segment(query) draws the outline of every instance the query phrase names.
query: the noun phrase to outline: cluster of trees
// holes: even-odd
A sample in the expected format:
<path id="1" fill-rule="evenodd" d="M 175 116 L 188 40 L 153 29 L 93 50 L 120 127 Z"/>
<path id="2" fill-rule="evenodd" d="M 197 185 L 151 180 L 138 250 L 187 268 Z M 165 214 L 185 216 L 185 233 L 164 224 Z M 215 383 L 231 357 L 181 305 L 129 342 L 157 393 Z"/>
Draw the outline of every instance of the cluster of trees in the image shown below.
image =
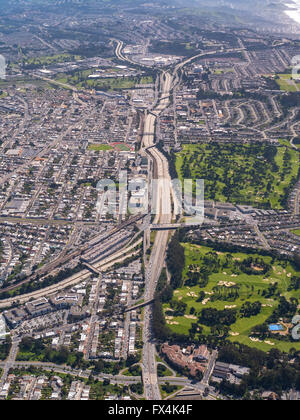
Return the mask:
<path id="1" fill-rule="evenodd" d="M 293 141 L 294 144 L 296 145 L 300 145 L 300 137 L 296 137 Z M 297 116 L 297 120 L 299 120 L 300 118 L 300 112 L 298 112 Z"/>
<path id="2" fill-rule="evenodd" d="M 172 315 L 176 317 L 184 316 L 185 313 L 187 308 L 187 304 L 183 302 L 175 300 L 171 300 L 170 303 L 170 305 L 173 311 L 172 310 Z"/>
<path id="3" fill-rule="evenodd" d="M 282 353 L 276 349 L 272 349 L 267 353 L 261 351 L 238 343 L 226 343 L 219 351 L 219 360 L 228 363 L 236 364 L 250 368 L 250 374 L 244 377 L 240 386 L 235 385 L 233 386 L 224 381 L 221 386 L 221 391 L 238 397 L 242 397 L 246 395 L 248 391 L 257 389 L 274 391 L 279 393 L 294 388 L 300 391 L 300 353 L 293 349 L 288 353 Z M 292 359 L 294 364 L 289 364 Z"/>
<path id="4" fill-rule="evenodd" d="M 240 310 L 240 313 L 242 317 L 247 318 L 258 315 L 261 311 L 262 306 L 261 302 L 258 301 L 253 303 L 249 302 L 245 302 L 242 306 Z"/>
<path id="5" fill-rule="evenodd" d="M 166 382 L 164 385 L 163 383 L 161 387 L 164 392 L 168 394 L 172 394 L 178 390 L 178 387 L 175 385 L 171 385 L 170 383 Z"/>
<path id="6" fill-rule="evenodd" d="M 237 311 L 232 309 L 216 310 L 218 309 L 212 308 L 206 308 L 201 311 L 199 318 L 199 322 L 204 325 L 209 326 L 211 327 L 220 325 L 221 326 L 229 326 L 235 323 L 237 319 Z"/>
<path id="7" fill-rule="evenodd" d="M 209 273 L 207 267 L 201 267 L 199 271 L 192 271 L 190 270 L 187 274 L 188 279 L 184 282 L 187 286 L 192 287 L 196 286 L 197 284 L 202 288 L 206 287 L 208 283 L 209 279 Z"/>
<path id="8" fill-rule="evenodd" d="M 45 343 L 42 339 L 36 340 L 31 337 L 24 337 L 20 344 L 17 360 L 25 361 L 32 360 L 36 360 L 45 362 L 49 362 L 57 364 L 66 364 L 75 368 L 81 368 L 85 366 L 85 363 L 83 359 L 83 354 L 78 352 L 70 352 L 68 348 L 62 345 L 58 350 L 54 350 L 51 346 Z"/>
<path id="9" fill-rule="evenodd" d="M 163 141 L 160 141 L 157 145 L 158 150 L 168 159 L 169 168 L 169 172 L 171 177 L 171 179 L 178 179 L 178 175 L 176 167 L 176 155 L 172 149 L 171 148 L 170 153 L 167 153 L 164 148 L 164 144 Z"/>
<path id="10" fill-rule="evenodd" d="M 300 289 L 300 277 L 296 276 L 293 276 L 291 279 L 290 284 L 288 288 L 289 291 L 294 290 L 296 291 Z"/>
<path id="11" fill-rule="evenodd" d="M 82 46 L 80 46 L 77 48 L 72 49 L 68 51 L 69 53 L 70 54 L 79 56 L 89 58 L 97 56 L 106 57 L 110 56 L 111 52 L 111 48 L 107 45 L 110 45 L 105 43 L 101 44 L 97 43 L 98 44 L 90 43 L 90 44 Z"/>
<path id="12" fill-rule="evenodd" d="M 28 293 L 45 288 L 60 282 L 69 277 L 81 271 L 83 268 L 81 264 L 72 269 L 68 268 L 60 271 L 57 275 L 53 276 L 48 276 L 40 280 L 39 276 L 36 277 L 36 279 L 30 282 L 21 284 L 19 287 L 12 291 L 5 291 L 1 293 L 1 288 L 0 291 L 0 300 Z M 24 278 L 21 278 L 19 280 L 23 282 Z"/>
<path id="13" fill-rule="evenodd" d="M 136 383 L 138 384 L 134 384 L 130 385 L 130 388 L 131 392 L 136 393 L 134 394 L 142 395 L 144 392 L 143 388 L 143 384 L 141 383 Z"/>
<path id="14" fill-rule="evenodd" d="M 280 88 L 278 84 L 275 79 L 268 77 L 264 77 L 265 84 L 265 88 L 271 90 L 278 90 L 279 92 Z"/>
<path id="15" fill-rule="evenodd" d="M 167 376 L 166 375 L 166 374 L 168 371 L 167 367 L 164 365 L 160 363 L 159 365 L 158 363 L 157 369 L 157 373 L 159 377 Z"/>
<path id="16" fill-rule="evenodd" d="M 122 361 L 116 363 L 110 362 L 105 361 L 101 359 L 100 359 L 93 361 L 93 368 L 92 373 L 96 375 L 103 373 L 107 374 L 118 375 L 121 370 L 126 366 L 124 362 Z"/>
<path id="17" fill-rule="evenodd" d="M 159 295 L 157 295 L 153 305 L 153 331 L 156 338 L 162 342 L 167 341 L 172 337 L 172 332 L 166 323 L 166 322 L 163 309 L 162 302 Z"/>
<path id="18" fill-rule="evenodd" d="M 279 100 L 281 104 L 281 106 L 285 109 L 293 108 L 295 107 L 299 107 L 300 105 L 300 93 L 298 92 L 291 92 L 293 93 L 289 93 L 286 95 L 282 95 Z"/>
<path id="19" fill-rule="evenodd" d="M 1 341 L 0 342 L 0 360 L 4 360 L 8 357 L 11 347 L 11 339 L 9 335 L 5 340 Z"/>
<path id="20" fill-rule="evenodd" d="M 137 364 L 135 365 L 133 365 L 128 368 L 128 372 L 129 372 L 131 376 L 141 376 L 142 372 L 141 367 Z"/>
<path id="21" fill-rule="evenodd" d="M 153 307 L 153 329 L 155 337 L 159 340 L 163 341 L 167 341 L 172 339 L 177 340 L 183 340 L 187 337 L 178 335 L 172 332 L 166 323 L 162 303 L 165 302 L 172 302 L 173 292 L 176 289 L 182 286 L 183 280 L 183 270 L 185 266 L 185 258 L 184 249 L 180 244 L 178 231 L 171 239 L 167 252 L 167 266 L 171 276 L 170 284 L 168 284 L 167 278 L 165 270 L 163 270 L 157 285 Z M 183 306 L 173 306 L 182 314 Z M 184 312 L 186 307 L 185 305 Z"/>
<path id="22" fill-rule="evenodd" d="M 182 286 L 183 282 L 182 273 L 185 266 L 185 256 L 184 249 L 181 245 L 179 240 L 177 232 L 172 238 L 169 245 L 167 252 L 167 263 L 168 269 L 171 275 L 171 286 L 176 289 Z"/>
<path id="23" fill-rule="evenodd" d="M 223 286 L 215 286 L 213 289 L 214 294 L 212 295 L 210 299 L 212 302 L 220 300 L 223 301 L 229 301 L 233 302 L 239 298 L 239 292 L 240 288 L 239 284 L 234 286 L 229 286 L 231 287 Z"/>
<path id="24" fill-rule="evenodd" d="M 280 297 L 280 298 L 278 307 L 277 307 L 269 318 L 268 317 L 267 323 L 274 323 L 278 322 L 281 318 L 288 320 L 290 322 L 291 320 L 297 312 L 298 302 L 299 301 L 295 298 L 291 298 L 290 302 L 283 296 Z"/>
<path id="25" fill-rule="evenodd" d="M 244 259 L 241 263 L 237 262 L 239 267 L 245 274 L 250 275 L 265 275 L 272 269 L 271 265 L 265 262 L 263 258 L 259 258 L 249 257 L 250 258 Z"/>
<path id="26" fill-rule="evenodd" d="M 151 45 L 150 48 L 150 52 L 154 53 L 170 55 L 181 56 L 193 56 L 195 53 L 195 48 L 192 48 L 192 46 L 189 50 L 186 43 L 175 41 L 169 41 L 153 40 Z"/>
<path id="27" fill-rule="evenodd" d="M 271 164 L 272 166 L 272 171 L 274 172 L 278 172 L 279 169 L 277 164 L 275 160 L 275 158 L 277 154 L 277 148 L 274 146 L 266 146 L 263 153 L 264 158 L 268 161 L 267 162 Z"/>

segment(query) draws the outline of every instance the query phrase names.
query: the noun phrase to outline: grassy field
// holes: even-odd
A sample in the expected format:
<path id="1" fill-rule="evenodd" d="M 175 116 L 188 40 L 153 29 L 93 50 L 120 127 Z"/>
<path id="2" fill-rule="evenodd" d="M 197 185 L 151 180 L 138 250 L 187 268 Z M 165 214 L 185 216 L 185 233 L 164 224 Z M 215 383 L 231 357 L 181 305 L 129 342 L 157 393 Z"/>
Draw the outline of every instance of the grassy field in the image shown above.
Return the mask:
<path id="1" fill-rule="evenodd" d="M 122 375 L 127 376 L 138 376 L 142 375 L 142 370 L 140 366 L 139 365 L 135 365 L 130 368 L 129 368 L 122 372 Z"/>
<path id="2" fill-rule="evenodd" d="M 160 385 L 160 390 L 162 398 L 164 399 L 178 392 L 184 388 L 183 386 L 169 385 Z"/>
<path id="3" fill-rule="evenodd" d="M 88 146 L 88 150 L 93 151 L 109 151 L 113 149 L 113 147 L 109 145 L 103 144 L 98 144 L 100 145 L 95 144 L 91 144 Z"/>
<path id="4" fill-rule="evenodd" d="M 112 73 L 116 73 L 116 77 L 106 77 L 92 78 L 88 77 L 95 73 L 95 70 L 93 69 L 77 72 L 71 75 L 65 74 L 60 74 L 56 80 L 62 83 L 69 84 L 80 89 L 81 88 L 87 88 L 106 91 L 111 91 L 131 89 L 138 85 L 144 85 L 148 84 L 153 83 L 153 79 L 151 76 L 135 77 L 118 77 L 117 75 L 120 70 L 112 68 L 113 69 L 107 69 Z"/>
<path id="5" fill-rule="evenodd" d="M 227 68 L 225 69 L 216 69 L 214 72 L 215 75 L 221 75 L 225 73 L 233 73 L 234 71 L 234 69 Z"/>
<path id="6" fill-rule="evenodd" d="M 280 209 L 284 208 L 283 200 L 286 195 L 286 190 L 294 183 L 298 173 L 299 163 L 299 151 L 283 146 L 273 150 L 270 158 L 270 148 L 265 145 L 240 145 L 226 144 L 222 145 L 214 144 L 200 144 L 196 145 L 184 145 L 182 151 L 176 154 L 176 169 L 180 179 L 205 179 L 205 199 L 209 199 L 237 204 L 243 204 L 252 205 L 259 208 L 267 208 Z"/>
<path id="7" fill-rule="evenodd" d="M 113 143 L 111 144 L 91 144 L 88 146 L 88 150 L 93 151 L 109 151 L 113 150 L 121 152 L 124 151 L 131 151 L 130 146 L 129 146 L 125 143 Z"/>
<path id="8" fill-rule="evenodd" d="M 202 289 L 199 284 L 191 288 L 185 284 L 188 279 L 189 267 L 193 264 L 203 268 L 203 258 L 207 253 L 214 252 L 212 248 L 190 244 L 184 244 L 186 261 L 184 273 L 185 286 L 174 291 L 173 301 L 187 305 L 184 316 L 172 316 L 171 302 L 164 304 L 164 310 L 167 323 L 173 332 L 187 335 L 193 323 L 197 323 L 203 327 L 203 334 L 207 335 L 211 333 L 210 327 L 198 323 L 198 316 L 204 308 L 214 308 L 218 310 L 233 309 L 239 311 L 245 302 L 258 302 L 262 304 L 261 312 L 257 315 L 245 319 L 238 315 L 236 322 L 230 326 L 229 339 L 234 342 L 238 342 L 266 351 L 274 347 L 287 352 L 293 347 L 300 350 L 300 342 L 278 340 L 274 334 L 270 340 L 255 342 L 250 339 L 253 327 L 263 324 L 272 314 L 279 304 L 279 296 L 283 295 L 287 300 L 293 297 L 300 299 L 300 291 L 288 291 L 291 277 L 295 275 L 300 275 L 289 262 L 276 260 L 272 262 L 271 257 L 254 254 L 250 256 L 263 259 L 265 263 L 271 264 L 271 271 L 267 276 L 258 274 L 248 275 L 244 273 L 236 274 L 233 265 L 209 276 L 208 284 Z M 230 300 L 226 299 L 214 300 L 214 296 L 219 289 L 224 290 L 227 286 L 220 288 L 220 282 L 233 285 L 238 287 L 238 298 Z M 278 283 L 278 289 L 277 294 L 271 297 L 263 296 L 265 291 L 274 283 Z M 232 253 L 232 261 L 244 261 L 250 255 L 241 253 Z M 222 263 L 227 258 L 225 253 L 216 253 Z M 205 298 L 197 302 L 200 292 L 205 292 Z M 265 342 L 270 341 L 273 345 Z"/>
<path id="9" fill-rule="evenodd" d="M 157 367 L 158 367 L 158 376 L 161 377 L 169 377 L 173 376 L 173 372 L 169 369 L 167 367 L 164 362 L 163 363 L 159 363 Z"/>
<path id="10" fill-rule="evenodd" d="M 300 230 L 292 230 L 292 233 L 300 237 Z"/>
<path id="11" fill-rule="evenodd" d="M 34 66 L 41 66 L 46 65 L 44 66 L 60 63 L 80 60 L 82 57 L 78 55 L 64 54 L 56 54 L 58 55 L 48 56 L 43 56 L 34 58 L 30 58 L 26 59 L 24 63 L 25 65 Z"/>
<path id="12" fill-rule="evenodd" d="M 276 82 L 280 88 L 280 90 L 288 92 L 296 92 L 300 90 L 300 83 L 296 83 L 291 74 L 279 74 L 279 79 L 276 79 Z"/>

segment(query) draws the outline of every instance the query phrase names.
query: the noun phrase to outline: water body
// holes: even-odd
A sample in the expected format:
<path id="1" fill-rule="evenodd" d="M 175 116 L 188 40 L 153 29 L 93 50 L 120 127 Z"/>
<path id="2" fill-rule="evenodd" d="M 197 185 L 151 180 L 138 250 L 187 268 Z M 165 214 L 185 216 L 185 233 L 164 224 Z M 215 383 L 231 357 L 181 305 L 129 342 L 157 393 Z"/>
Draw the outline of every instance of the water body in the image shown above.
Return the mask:
<path id="1" fill-rule="evenodd" d="M 292 3 L 286 4 L 285 2 L 285 7 L 286 5 L 289 9 L 284 12 L 292 19 L 296 22 L 300 24 L 300 0 L 292 0 Z"/>

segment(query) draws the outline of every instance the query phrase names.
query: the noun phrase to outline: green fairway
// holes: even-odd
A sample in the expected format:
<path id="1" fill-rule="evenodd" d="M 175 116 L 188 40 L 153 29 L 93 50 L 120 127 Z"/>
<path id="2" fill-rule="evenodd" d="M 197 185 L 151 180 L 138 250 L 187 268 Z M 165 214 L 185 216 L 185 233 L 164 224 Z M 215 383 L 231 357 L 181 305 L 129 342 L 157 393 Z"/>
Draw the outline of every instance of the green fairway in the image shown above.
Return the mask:
<path id="1" fill-rule="evenodd" d="M 56 54 L 58 55 L 48 56 L 44 56 L 32 58 L 29 58 L 25 60 L 24 65 L 27 67 L 31 67 L 33 68 L 43 66 L 66 62 L 77 61 L 81 59 L 82 57 L 78 55 L 66 54 Z"/>
<path id="2" fill-rule="evenodd" d="M 202 309 L 215 309 L 219 311 L 236 311 L 236 320 L 230 324 L 228 337 L 230 341 L 242 343 L 266 351 L 274 347 L 287 352 L 293 347 L 300 350 L 300 342 L 294 342 L 288 334 L 286 341 L 279 340 L 275 334 L 264 340 L 258 340 L 252 333 L 254 327 L 264 324 L 278 307 L 282 296 L 289 300 L 293 297 L 300 299 L 300 290 L 290 290 L 291 278 L 300 277 L 300 272 L 297 272 L 290 262 L 273 259 L 269 256 L 263 256 L 258 254 L 228 253 L 215 252 L 212 248 L 190 244 L 183 244 L 185 251 L 185 268 L 183 272 L 184 284 L 182 288 L 175 290 L 172 300 L 163 305 L 166 321 L 171 330 L 179 334 L 189 335 L 192 324 L 196 324 L 203 329 L 202 335 L 214 334 L 212 328 L 206 323 L 201 323 Z M 259 312 L 250 316 L 240 315 L 247 301 L 252 305 L 259 303 L 261 307 Z M 191 279 L 195 272 L 205 273 L 208 266 L 210 269 L 207 284 L 202 284 L 198 281 L 191 283 Z M 260 266 L 251 266 L 251 272 L 247 274 L 241 270 L 241 266 L 250 258 L 260 262 Z"/>
<path id="3" fill-rule="evenodd" d="M 236 204 L 252 205 L 257 208 L 267 208 L 280 209 L 285 208 L 287 191 L 295 184 L 298 173 L 299 163 L 299 152 L 283 145 L 277 148 L 273 146 L 254 144 L 249 145 L 233 144 L 213 144 L 184 145 L 182 151 L 176 154 L 176 169 L 180 179 L 205 179 L 205 199 L 209 199 Z"/>

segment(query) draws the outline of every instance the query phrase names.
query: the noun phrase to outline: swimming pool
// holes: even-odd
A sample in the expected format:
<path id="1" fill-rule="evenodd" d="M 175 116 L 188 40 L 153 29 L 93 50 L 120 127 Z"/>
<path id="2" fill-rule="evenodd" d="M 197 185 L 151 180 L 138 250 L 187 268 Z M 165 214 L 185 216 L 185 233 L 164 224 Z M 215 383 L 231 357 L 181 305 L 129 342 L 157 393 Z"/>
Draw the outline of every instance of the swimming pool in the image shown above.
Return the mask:
<path id="1" fill-rule="evenodd" d="M 283 331 L 284 329 L 282 325 L 280 324 L 273 324 L 269 325 L 269 330 L 272 331 Z"/>

